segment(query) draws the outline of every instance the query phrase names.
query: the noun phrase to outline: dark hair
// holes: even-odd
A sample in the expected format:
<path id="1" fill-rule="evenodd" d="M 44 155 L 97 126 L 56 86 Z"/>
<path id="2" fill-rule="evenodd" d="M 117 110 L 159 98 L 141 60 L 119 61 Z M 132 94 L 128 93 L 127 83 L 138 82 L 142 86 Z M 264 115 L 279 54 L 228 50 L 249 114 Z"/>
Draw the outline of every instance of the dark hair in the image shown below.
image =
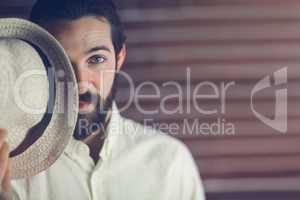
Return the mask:
<path id="1" fill-rule="evenodd" d="M 85 16 L 94 16 L 100 18 L 104 18 L 110 23 L 112 35 L 112 40 L 113 44 L 116 54 L 118 54 L 126 40 L 123 27 L 115 5 L 111 0 L 37 0 L 31 11 L 30 18 L 31 21 L 43 27 L 48 24 L 60 20 L 73 20 L 78 19 Z"/>

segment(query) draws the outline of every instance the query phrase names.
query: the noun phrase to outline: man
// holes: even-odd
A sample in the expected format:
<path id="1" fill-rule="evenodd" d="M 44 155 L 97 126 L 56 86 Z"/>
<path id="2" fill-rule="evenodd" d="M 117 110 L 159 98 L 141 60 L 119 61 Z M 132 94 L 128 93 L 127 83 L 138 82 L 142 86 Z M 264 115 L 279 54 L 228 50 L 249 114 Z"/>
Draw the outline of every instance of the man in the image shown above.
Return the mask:
<path id="1" fill-rule="evenodd" d="M 140 125 L 130 120 L 121 117 L 113 100 L 116 89 L 116 81 L 126 56 L 126 50 L 125 37 L 121 23 L 115 7 L 111 0 L 38 0 L 31 11 L 31 20 L 48 30 L 63 46 L 71 61 L 79 84 L 80 111 L 74 137 L 63 154 L 56 163 L 47 170 L 34 177 L 12 181 L 12 191 L 13 199 L 28 200 L 63 200 L 68 199 L 81 200 L 90 199 L 131 200 L 204 200 L 203 190 L 195 164 L 187 148 L 177 140 L 146 127 Z M 8 190 L 9 181 L 5 178 L 4 189 Z M 7 146 L 3 149 L 7 152 Z"/>

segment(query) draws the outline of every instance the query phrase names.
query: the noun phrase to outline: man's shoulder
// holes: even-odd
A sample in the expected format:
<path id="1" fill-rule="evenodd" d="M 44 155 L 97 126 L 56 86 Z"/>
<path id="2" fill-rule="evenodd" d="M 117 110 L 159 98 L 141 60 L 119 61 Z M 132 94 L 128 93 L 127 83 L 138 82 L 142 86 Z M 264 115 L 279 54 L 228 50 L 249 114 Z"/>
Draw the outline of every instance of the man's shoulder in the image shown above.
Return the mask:
<path id="1" fill-rule="evenodd" d="M 163 157 L 165 156 L 168 157 L 176 156 L 186 154 L 191 154 L 185 145 L 185 144 L 178 139 L 154 128 L 149 126 L 146 126 L 133 120 L 126 118 L 122 117 L 122 123 L 124 128 L 123 133 L 122 140 L 127 142 L 126 147 L 133 150 L 142 149 L 147 153 L 151 153 L 158 154 Z"/>

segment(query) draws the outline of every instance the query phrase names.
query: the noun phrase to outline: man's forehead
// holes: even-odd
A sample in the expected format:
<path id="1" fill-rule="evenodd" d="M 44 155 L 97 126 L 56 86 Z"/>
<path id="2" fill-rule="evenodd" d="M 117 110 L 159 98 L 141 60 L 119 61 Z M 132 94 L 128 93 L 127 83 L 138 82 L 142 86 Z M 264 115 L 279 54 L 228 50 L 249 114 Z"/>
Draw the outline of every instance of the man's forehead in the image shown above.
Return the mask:
<path id="1" fill-rule="evenodd" d="M 84 17 L 75 20 L 61 21 L 56 23 L 49 26 L 49 31 L 58 39 L 65 49 L 74 48 L 89 49 L 99 45 L 103 45 L 112 48 L 111 28 L 108 22 L 94 17 Z"/>

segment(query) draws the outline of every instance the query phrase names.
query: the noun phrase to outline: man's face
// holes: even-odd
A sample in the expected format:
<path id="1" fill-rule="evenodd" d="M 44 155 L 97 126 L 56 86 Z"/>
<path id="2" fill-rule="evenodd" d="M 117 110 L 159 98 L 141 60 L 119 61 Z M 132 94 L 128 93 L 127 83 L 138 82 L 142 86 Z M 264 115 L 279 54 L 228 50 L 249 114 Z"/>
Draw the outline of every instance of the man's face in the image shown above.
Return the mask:
<path id="1" fill-rule="evenodd" d="M 76 20 L 55 22 L 46 27 L 50 33 L 52 33 L 64 48 L 72 63 L 79 85 L 79 117 L 74 135 L 78 139 L 83 139 L 90 134 L 102 126 L 108 112 L 100 112 L 104 108 L 105 110 L 110 109 L 112 98 L 112 91 L 116 70 L 120 68 L 121 65 L 117 65 L 117 60 L 114 49 L 111 36 L 111 29 L 109 23 L 104 19 L 100 19 L 93 17 L 83 17 Z"/>

